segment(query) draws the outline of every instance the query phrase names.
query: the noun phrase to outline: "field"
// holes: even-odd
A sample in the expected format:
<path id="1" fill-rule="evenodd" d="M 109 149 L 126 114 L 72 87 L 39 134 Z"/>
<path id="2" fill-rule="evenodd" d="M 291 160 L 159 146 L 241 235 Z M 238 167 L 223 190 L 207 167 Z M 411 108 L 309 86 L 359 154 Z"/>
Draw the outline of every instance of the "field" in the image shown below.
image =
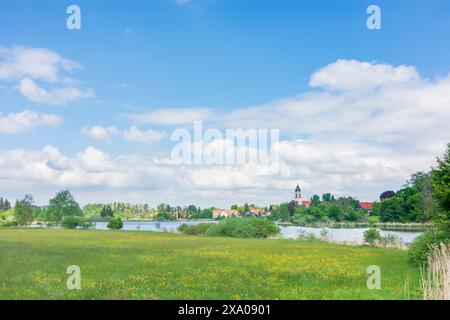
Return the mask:
<path id="1" fill-rule="evenodd" d="M 395 249 L 345 246 L 315 242 L 301 242 L 294 240 L 272 240 L 199 237 L 166 233 L 114 231 L 37 229 L 0 228 L 0 299 L 402 299 L 419 297 L 419 270 L 407 264 L 407 251 Z M 66 285 L 67 277 L 66 270 L 69 265 L 78 265 L 81 269 L 81 290 L 68 290 Z M 366 270 L 369 265 L 378 265 L 381 269 L 381 290 L 368 290 L 366 283 L 368 276 Z"/>

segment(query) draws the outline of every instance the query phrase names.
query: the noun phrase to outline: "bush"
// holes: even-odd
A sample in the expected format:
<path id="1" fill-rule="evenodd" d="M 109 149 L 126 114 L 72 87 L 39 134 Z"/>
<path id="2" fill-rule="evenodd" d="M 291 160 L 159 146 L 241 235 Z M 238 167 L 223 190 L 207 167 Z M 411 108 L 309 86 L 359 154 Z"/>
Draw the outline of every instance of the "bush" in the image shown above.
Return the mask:
<path id="1" fill-rule="evenodd" d="M 433 231 L 428 231 L 419 236 L 415 238 L 409 249 L 408 254 L 409 259 L 411 263 L 421 266 L 426 263 L 432 247 L 434 247 L 438 245 L 442 242 L 447 244 L 450 243 L 449 239 Z"/>
<path id="2" fill-rule="evenodd" d="M 178 231 L 179 231 L 186 234 L 193 235 L 205 235 L 207 230 L 214 224 L 212 223 L 201 223 L 199 224 L 183 224 L 178 227 Z"/>
<path id="3" fill-rule="evenodd" d="M 364 232 L 364 242 L 367 243 L 372 246 L 376 243 L 376 241 L 382 240 L 382 238 L 379 231 L 375 228 L 370 228 Z"/>
<path id="4" fill-rule="evenodd" d="M 19 225 L 16 223 L 18 222 L 11 220 L 13 221 L 9 220 L 11 221 L 4 221 L 0 222 L 0 227 L 11 227 Z"/>
<path id="5" fill-rule="evenodd" d="M 108 223 L 107 226 L 107 228 L 117 230 L 119 230 L 123 228 L 123 223 L 121 218 L 119 217 L 115 218 L 111 218 Z"/>
<path id="6" fill-rule="evenodd" d="M 266 219 L 255 217 L 249 218 L 229 218 L 222 221 L 216 224 L 212 224 L 206 231 L 206 234 L 210 236 L 224 236 L 240 238 L 265 238 L 269 236 L 279 234 L 279 227 L 272 221 Z"/>
<path id="7" fill-rule="evenodd" d="M 65 216 L 62 220 L 62 226 L 67 229 L 74 229 L 83 224 L 83 219 L 82 217 L 74 216 Z"/>

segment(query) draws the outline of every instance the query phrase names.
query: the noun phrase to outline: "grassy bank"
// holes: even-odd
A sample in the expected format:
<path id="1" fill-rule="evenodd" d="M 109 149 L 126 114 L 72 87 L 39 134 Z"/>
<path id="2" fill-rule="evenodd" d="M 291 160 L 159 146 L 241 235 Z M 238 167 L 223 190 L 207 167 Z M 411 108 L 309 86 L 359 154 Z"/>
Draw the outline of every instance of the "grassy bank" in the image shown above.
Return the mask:
<path id="1" fill-rule="evenodd" d="M 419 279 L 419 269 L 408 265 L 406 251 L 393 249 L 343 246 L 314 242 L 302 242 L 291 240 L 240 239 L 193 236 L 163 233 L 116 231 L 0 228 L 0 299 L 206 299 L 401 299 L 418 297 Z M 69 265 L 81 266 L 82 290 L 68 291 L 66 287 L 67 275 L 66 270 Z M 381 269 L 381 290 L 369 290 L 366 285 L 367 277 L 366 270 L 369 265 L 378 265 Z"/>

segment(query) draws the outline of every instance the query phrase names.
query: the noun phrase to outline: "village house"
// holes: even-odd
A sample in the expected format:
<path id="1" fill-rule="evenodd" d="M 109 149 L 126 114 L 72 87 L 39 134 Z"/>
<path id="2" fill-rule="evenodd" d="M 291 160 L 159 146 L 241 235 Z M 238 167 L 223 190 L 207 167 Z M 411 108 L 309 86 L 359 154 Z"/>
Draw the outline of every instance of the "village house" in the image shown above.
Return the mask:
<path id="1" fill-rule="evenodd" d="M 184 210 L 180 211 L 176 211 L 172 212 L 172 216 L 177 220 L 182 219 L 186 219 L 187 217 L 187 212 Z"/>
<path id="2" fill-rule="evenodd" d="M 239 212 L 238 210 L 228 209 L 217 209 L 212 211 L 213 215 L 213 218 L 216 219 L 220 217 L 226 217 L 224 218 L 233 217 L 237 217 L 239 216 Z"/>
<path id="3" fill-rule="evenodd" d="M 253 207 L 254 208 L 251 208 L 249 212 L 246 213 L 246 215 L 253 216 L 267 217 L 272 212 L 265 210 L 264 210 Z"/>

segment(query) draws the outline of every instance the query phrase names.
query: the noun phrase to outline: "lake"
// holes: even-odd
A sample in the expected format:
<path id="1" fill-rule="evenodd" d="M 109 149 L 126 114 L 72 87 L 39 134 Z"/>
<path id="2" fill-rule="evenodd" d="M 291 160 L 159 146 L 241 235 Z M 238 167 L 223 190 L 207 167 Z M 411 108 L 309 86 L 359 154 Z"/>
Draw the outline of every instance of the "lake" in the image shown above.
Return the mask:
<path id="1" fill-rule="evenodd" d="M 189 224 L 208 223 L 210 222 L 215 223 L 215 221 L 163 221 L 159 222 L 149 221 L 125 221 L 124 223 L 123 230 L 157 231 L 162 232 L 169 232 L 178 233 L 177 228 L 184 223 Z M 329 233 L 329 237 L 333 240 L 340 242 L 345 242 L 361 244 L 363 243 L 363 234 L 366 228 L 326 228 Z M 322 228 L 291 226 L 280 226 L 281 233 L 281 237 L 287 239 L 296 239 L 301 231 L 307 234 L 313 234 L 319 238 Z M 411 243 L 421 232 L 393 231 L 385 231 L 381 230 L 380 232 L 383 237 L 389 234 L 394 235 L 402 239 L 405 244 Z M 96 222 L 94 228 L 94 229 L 103 230 L 107 229 L 107 222 Z"/>

